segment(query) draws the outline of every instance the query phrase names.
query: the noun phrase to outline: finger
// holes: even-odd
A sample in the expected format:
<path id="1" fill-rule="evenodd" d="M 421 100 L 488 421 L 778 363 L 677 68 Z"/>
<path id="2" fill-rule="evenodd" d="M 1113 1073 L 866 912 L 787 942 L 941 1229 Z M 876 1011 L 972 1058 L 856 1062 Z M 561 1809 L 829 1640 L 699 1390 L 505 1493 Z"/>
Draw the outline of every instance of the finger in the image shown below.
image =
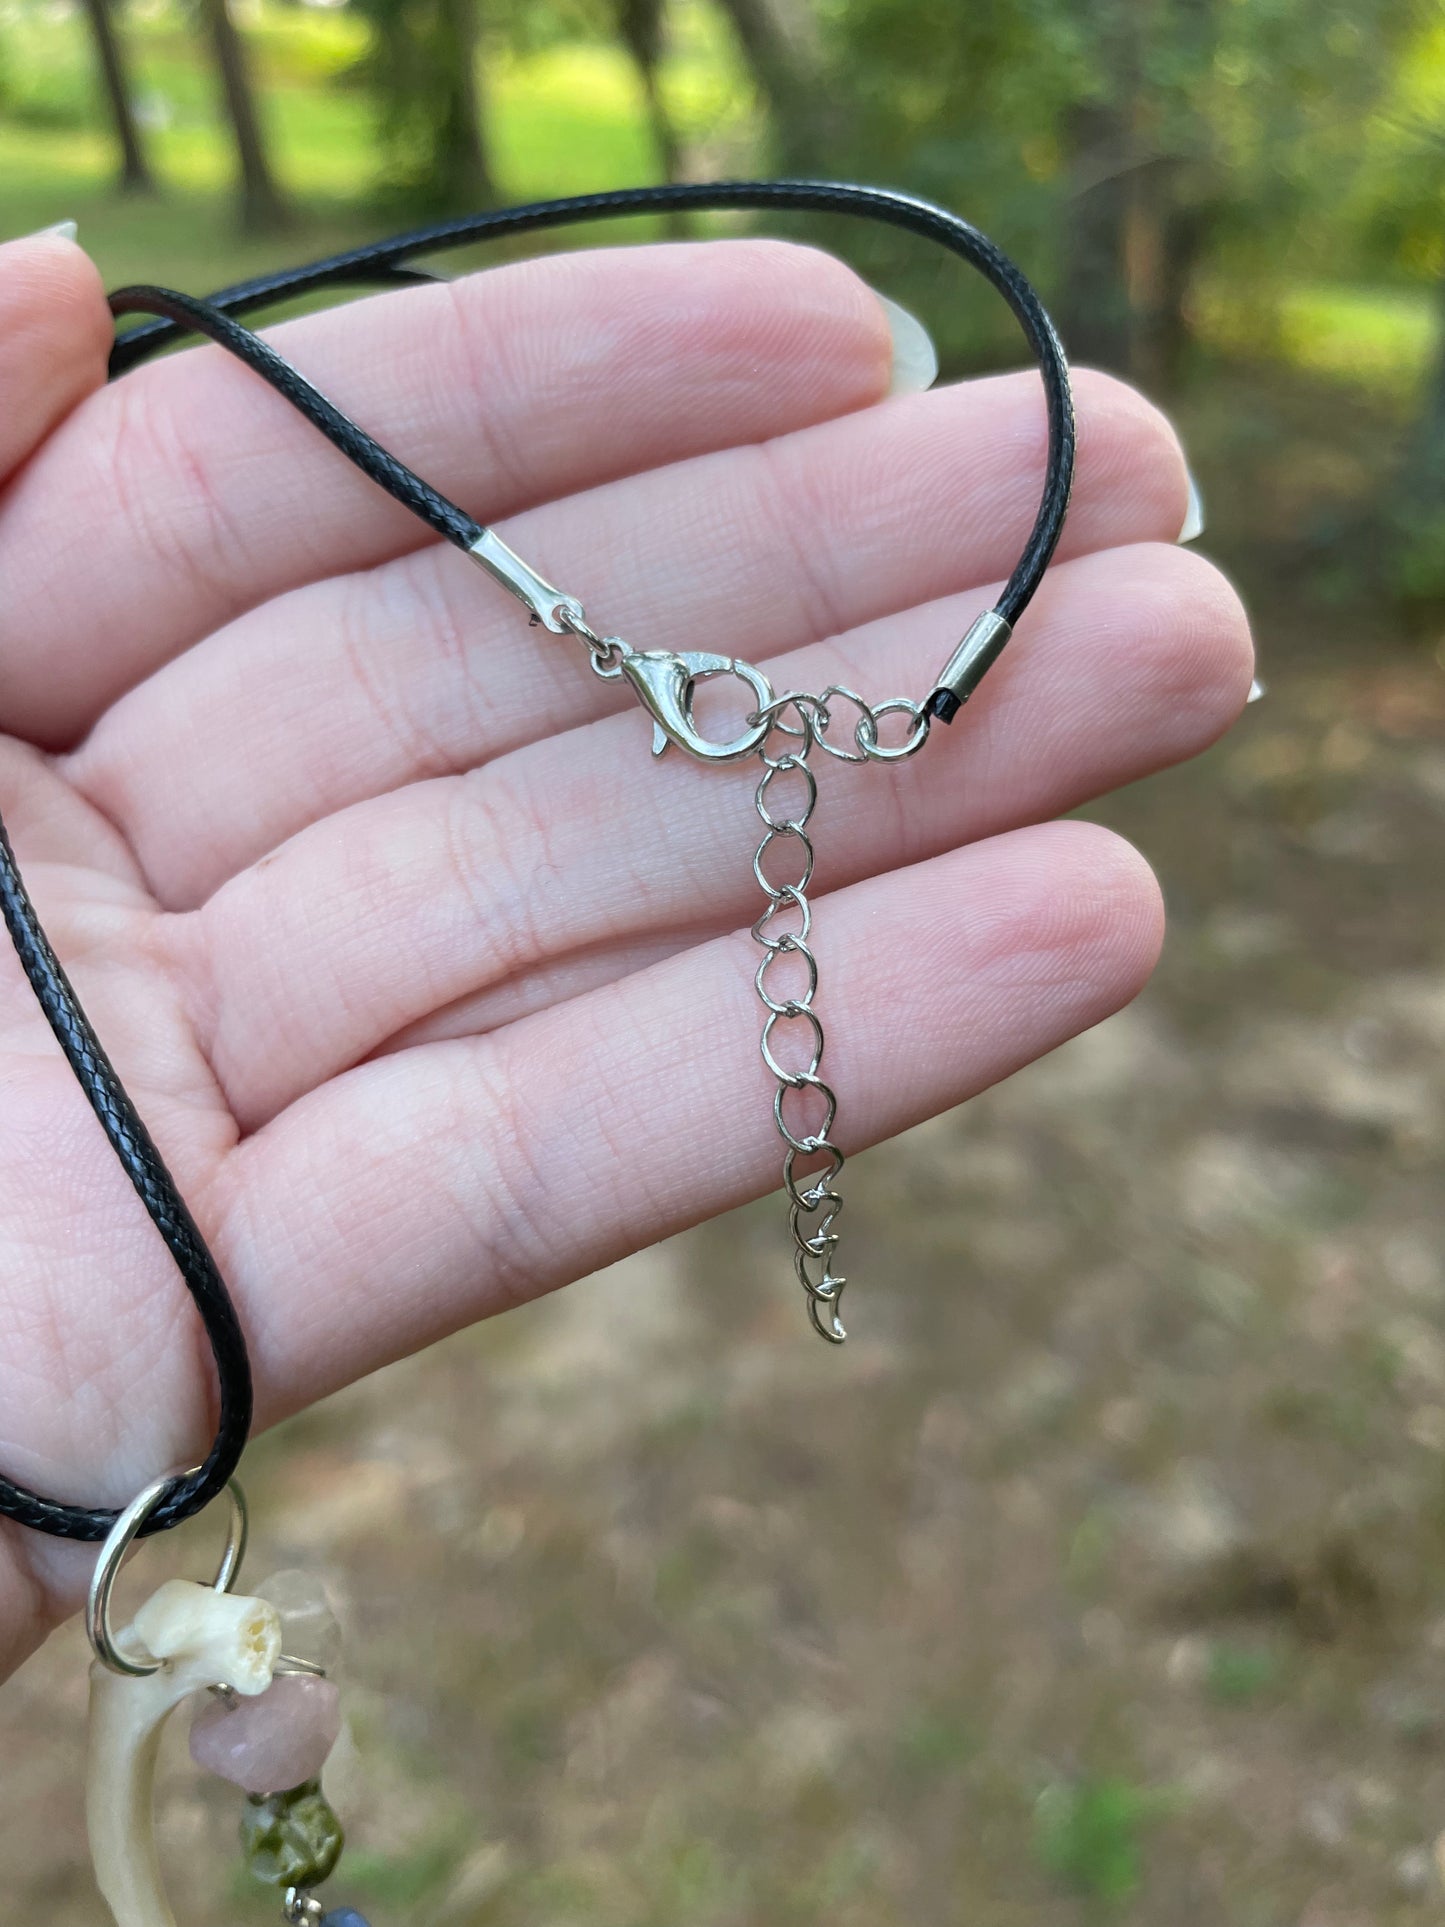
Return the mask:
<path id="1" fill-rule="evenodd" d="M 263 1413 L 271 1418 L 469 1322 L 544 1291 L 778 1184 L 780 1152 L 771 1114 L 772 1084 L 758 1058 L 753 944 L 734 934 L 484 1039 L 432 1045 L 372 1063 L 298 1104 L 234 1154 L 220 1205 L 219 1254 L 248 1297 Z M 962 1100 L 1114 1011 L 1138 990 L 1157 957 L 1161 915 L 1157 889 L 1142 859 L 1110 834 L 1082 823 L 1033 828 L 856 886 L 820 903 L 815 927 L 826 979 L 817 1003 L 828 1031 L 824 1071 L 839 1096 L 837 1139 L 850 1153 Z M 857 1279 L 849 1305 L 863 1317 L 865 1281 Z"/>
<path id="2" fill-rule="evenodd" d="M 887 392 L 891 341 L 880 300 L 840 263 L 815 251 L 762 241 L 600 251 L 521 263 L 453 283 L 388 295 L 279 326 L 269 338 L 342 407 L 438 487 L 486 521 L 622 472 L 773 434 L 869 403 Z M 431 532 L 355 469 L 283 399 L 220 349 L 204 348 L 141 369 L 92 399 L 51 442 L 0 519 L 0 539 L 12 561 L 0 631 L 0 685 L 6 689 L 4 727 L 50 746 L 71 742 L 117 694 L 238 612 L 308 580 L 366 566 L 422 545 Z"/>
<path id="3" fill-rule="evenodd" d="M 442 545 L 373 571 L 309 587 L 242 618 L 141 685 L 110 712 L 67 767 L 70 775 L 129 836 L 161 901 L 183 909 L 316 818 L 420 778 L 461 771 L 626 702 L 626 694 L 589 676 L 577 646 L 525 631 L 514 603 Z M 510 537 L 585 599 L 596 616 L 643 647 L 685 637 L 681 646 L 755 658 L 795 649 L 827 634 L 1007 574 L 1036 510 L 1044 460 L 1044 423 L 1036 376 L 1017 375 L 909 398 L 747 449 L 722 452 L 613 484 L 521 517 Z M 1184 459 L 1169 424 L 1135 392 L 1104 376 L 1084 376 L 1079 385 L 1080 456 L 1062 555 L 1173 536 L 1188 490 Z M 976 608 L 951 629 L 941 620 L 919 678 L 932 676 Z"/>
<path id="4" fill-rule="evenodd" d="M 67 1064 L 9 942 L 0 942 L 0 1096 L 5 1128 L 0 1170 L 0 1219 L 7 1257 L 0 1269 L 0 1323 L 11 1338 L 0 1357 L 0 1463 L 21 1483 L 83 1505 L 124 1503 L 158 1467 L 196 1462 L 187 1453 L 210 1438 L 213 1379 L 203 1339 L 173 1265 Z M 0 804 L 41 923 L 147 1123 L 159 1137 L 183 1193 L 203 1217 L 209 1180 L 237 1135 L 169 984 L 148 955 L 155 912 L 118 839 L 48 768 L 36 750 L 0 739 Z M 164 1399 L 146 1395 L 152 1381 L 167 1386 Z"/>
<path id="5" fill-rule="evenodd" d="M 65 233 L 53 232 L 0 245 L 0 485 L 4 484 L 45 438 L 82 399 L 104 383 L 112 328 L 98 272 L 89 257 Z M 7 595 L 14 559 L 6 556 Z"/>
<path id="6" fill-rule="evenodd" d="M 667 936 L 677 946 L 752 918 L 757 894 L 748 859 L 759 835 L 750 800 L 755 774 L 700 769 L 677 754 L 649 767 L 646 718 L 633 712 L 530 747 L 470 775 L 419 784 L 323 821 L 226 886 L 199 914 L 172 923 L 168 949 L 190 991 L 210 1060 L 244 1126 L 253 1127 L 310 1088 L 437 1011 L 453 1026 L 494 1019 L 487 999 L 500 992 L 505 1012 L 534 996 L 532 973 L 568 964 L 586 980 L 631 962 L 626 946 Z M 1051 813 L 1203 748 L 1243 706 L 1252 666 L 1246 621 L 1225 580 L 1191 552 L 1153 546 L 1081 559 L 1052 572 L 1028 626 L 967 718 L 908 764 L 819 773 L 827 788 L 815 822 L 820 869 L 828 888 Z M 835 681 L 887 691 L 920 686 L 948 611 L 936 606 L 790 658 L 785 670 L 811 689 Z"/>
<path id="7" fill-rule="evenodd" d="M 51 762 L 31 746 L 0 735 L 0 819 L 23 868 L 27 888 L 32 888 L 41 865 L 53 867 L 62 880 L 73 886 L 82 876 L 88 884 L 97 871 L 111 876 L 149 904 L 140 870 L 122 835 L 60 776 Z M 0 931 L 0 953 L 6 949 L 5 935 Z"/>

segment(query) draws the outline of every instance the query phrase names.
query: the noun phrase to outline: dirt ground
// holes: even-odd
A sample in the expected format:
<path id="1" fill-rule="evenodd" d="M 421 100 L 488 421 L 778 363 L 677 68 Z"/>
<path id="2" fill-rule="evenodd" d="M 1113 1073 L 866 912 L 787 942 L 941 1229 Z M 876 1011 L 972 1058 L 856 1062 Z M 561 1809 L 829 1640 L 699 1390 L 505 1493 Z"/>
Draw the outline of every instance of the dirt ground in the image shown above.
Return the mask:
<path id="1" fill-rule="evenodd" d="M 1211 517 L 1206 542 L 1248 590 L 1270 695 L 1202 762 L 1127 792 L 1098 813 L 1141 845 L 1163 877 L 1173 918 L 1165 964 L 1137 1006 L 997 1091 L 849 1167 L 855 1341 L 839 1354 L 804 1339 L 773 1200 L 385 1373 L 258 1446 L 250 1476 L 259 1527 L 252 1571 L 321 1561 L 350 1624 L 349 1728 L 331 1781 L 353 1841 L 335 1890 L 385 1927 L 1182 1927 L 1395 1927 L 1445 1916 L 1445 919 L 1445 645 L 1371 612 L 1368 553 L 1353 513 L 1385 468 L 1388 426 L 1338 403 L 1240 380 L 1207 387 L 1183 415 Z M 84 1654 L 72 1629 L 6 1689 L 7 1795 L 0 1817 L 7 1921 L 98 1927 L 79 1815 Z M 237 1865 L 234 1802 L 177 1758 L 166 1771 L 165 1854 L 183 1927 L 244 1927 L 279 1917 Z"/>

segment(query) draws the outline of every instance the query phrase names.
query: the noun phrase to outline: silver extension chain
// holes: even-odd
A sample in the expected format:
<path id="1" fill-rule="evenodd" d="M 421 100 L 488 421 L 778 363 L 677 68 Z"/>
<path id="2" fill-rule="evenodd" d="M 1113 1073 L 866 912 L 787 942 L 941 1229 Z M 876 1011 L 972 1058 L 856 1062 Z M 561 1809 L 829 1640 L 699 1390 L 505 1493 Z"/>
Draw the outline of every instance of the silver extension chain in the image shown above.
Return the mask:
<path id="1" fill-rule="evenodd" d="M 925 705 L 904 697 L 871 703 L 849 687 L 833 684 L 819 692 L 775 695 L 767 678 L 747 662 L 708 653 L 641 652 L 591 626 L 581 603 L 538 576 L 489 530 L 470 550 L 477 561 L 514 593 L 551 632 L 574 636 L 587 648 L 593 673 L 605 680 L 628 679 L 654 721 L 654 754 L 674 743 L 703 762 L 722 763 L 757 755 L 762 765 L 754 802 L 765 830 L 754 857 L 754 876 L 769 901 L 751 931 L 764 953 L 754 980 L 765 1014 L 760 1043 L 762 1058 L 777 1084 L 772 1111 L 784 1147 L 783 1180 L 789 1202 L 795 1273 L 806 1295 L 810 1322 L 822 1338 L 839 1345 L 848 1337 L 838 1309 L 846 1278 L 834 1269 L 843 1200 L 836 1187 L 846 1159 L 832 1137 L 838 1106 L 836 1094 L 820 1074 L 826 1037 L 814 1006 L 819 972 L 810 943 L 812 908 L 808 896 L 816 855 L 807 830 L 819 793 L 809 758 L 815 746 L 844 764 L 895 763 L 916 755 L 928 738 L 930 717 Z M 694 684 L 712 677 L 733 677 L 748 686 L 758 704 L 740 735 L 716 743 L 699 729 L 691 709 Z M 775 882 L 767 870 L 769 852 L 784 841 L 795 844 L 802 871 L 793 881 Z M 769 799 L 774 785 L 787 777 L 802 782 L 803 800 L 779 816 Z M 788 1026 L 806 1039 L 806 1064 L 790 1069 L 778 1056 Z M 839 708 L 854 713 L 850 740 L 828 740 Z M 904 717 L 903 740 L 884 744 L 880 724 L 892 715 Z M 786 957 L 803 976 L 785 995 L 779 980 Z M 812 1106 L 811 1128 L 803 1107 Z"/>
<path id="2" fill-rule="evenodd" d="M 814 1008 L 819 972 L 809 941 L 813 912 L 806 892 L 814 869 L 814 848 L 806 830 L 817 799 L 817 784 L 807 760 L 816 739 L 811 702 L 777 706 L 769 736 L 758 753 L 763 766 L 754 801 L 765 831 L 754 858 L 754 873 L 769 902 L 751 930 L 764 952 L 755 977 L 757 993 L 767 1013 L 761 1035 L 761 1056 L 777 1082 L 773 1108 L 775 1123 L 785 1145 L 784 1182 L 789 1199 L 795 1273 L 806 1294 L 810 1320 L 821 1337 L 840 1344 L 847 1336 L 838 1309 L 846 1279 L 833 1268 L 840 1235 L 835 1226 L 844 1202 L 835 1187 L 846 1159 L 831 1137 L 837 1110 L 836 1095 L 820 1074 L 825 1042 L 822 1024 Z M 792 842 L 801 858 L 801 873 L 791 882 L 775 882 L 768 873 L 768 853 L 783 842 Z M 776 1048 L 783 1025 L 806 1036 L 807 1062 L 803 1068 L 785 1068 Z M 776 783 L 801 779 L 804 796 L 784 814 L 776 815 L 769 795 Z M 814 1098 L 793 1100 L 822 1106 L 811 1129 L 800 1115 L 789 1120 L 789 1094 L 815 1092 Z M 783 958 L 796 959 L 803 979 L 785 992 L 776 979 Z M 796 725 L 782 719 L 788 705 L 798 717 Z M 796 927 L 783 929 L 780 920 L 791 912 Z"/>
<path id="3" fill-rule="evenodd" d="M 754 801 L 765 831 L 754 858 L 754 875 L 769 902 L 751 932 L 765 952 L 754 978 L 766 1014 L 760 1046 L 764 1063 L 777 1081 L 772 1113 L 785 1147 L 783 1178 L 789 1201 L 795 1273 L 806 1295 L 810 1322 L 822 1338 L 839 1345 L 847 1338 L 838 1307 L 847 1278 L 833 1268 L 841 1235 L 835 1227 L 844 1202 L 836 1187 L 846 1159 L 832 1136 L 837 1110 L 836 1094 L 820 1074 L 826 1037 L 814 1006 L 819 971 L 809 942 L 813 913 L 807 893 L 816 857 L 807 829 L 817 798 L 817 782 L 808 760 L 815 745 L 840 762 L 898 762 L 916 754 L 928 737 L 929 719 L 922 706 L 902 697 L 871 705 L 851 689 L 832 684 L 818 695 L 795 692 L 774 698 L 757 713 L 756 721 L 771 725 L 756 752 L 763 766 Z M 779 1060 L 774 1040 L 782 1024 L 806 1027 L 808 1053 L 805 1067 L 791 1070 Z M 802 873 L 791 882 L 775 882 L 766 867 L 769 850 L 782 841 L 796 844 Z M 789 775 L 802 780 L 804 797 L 788 814 L 779 815 L 769 800 L 773 784 Z M 857 711 L 851 744 L 830 742 L 828 732 L 840 701 Z M 790 1093 L 806 1093 L 821 1111 L 812 1129 L 787 1116 Z M 802 981 L 787 995 L 770 978 L 786 956 L 801 964 Z M 907 717 L 904 739 L 886 747 L 880 736 L 880 718 L 899 712 Z M 780 920 L 792 911 L 796 927 L 783 929 Z"/>

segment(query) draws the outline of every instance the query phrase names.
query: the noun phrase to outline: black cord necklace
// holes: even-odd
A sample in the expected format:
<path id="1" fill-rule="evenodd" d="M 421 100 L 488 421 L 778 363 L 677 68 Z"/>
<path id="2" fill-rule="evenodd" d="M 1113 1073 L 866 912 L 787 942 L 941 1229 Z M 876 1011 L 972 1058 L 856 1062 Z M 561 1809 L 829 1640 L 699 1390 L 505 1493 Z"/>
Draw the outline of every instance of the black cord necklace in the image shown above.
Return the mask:
<path id="1" fill-rule="evenodd" d="M 837 1099 L 821 1074 L 824 1034 L 814 1003 L 819 971 L 810 943 L 814 750 L 854 764 L 893 763 L 921 750 L 934 722 L 950 723 L 1005 644 L 1048 565 L 1064 522 L 1074 467 L 1074 428 L 1067 365 L 1049 318 L 1017 267 L 970 224 L 928 203 L 878 189 L 809 181 L 638 188 L 507 209 L 431 228 L 224 290 L 206 301 L 152 286 L 126 287 L 109 298 L 113 314 L 153 317 L 115 342 L 112 377 L 190 333 L 210 337 L 267 380 L 368 476 L 503 585 L 547 632 L 581 641 L 594 675 L 627 683 L 652 718 L 655 755 L 674 745 L 706 764 L 758 759 L 755 805 L 764 830 L 752 864 L 765 903 L 752 931 L 762 953 L 754 981 L 764 1013 L 760 1052 L 777 1085 L 774 1100 L 799 1283 L 815 1330 L 836 1343 L 846 1336 L 838 1310 L 845 1279 L 836 1266 L 843 1154 L 833 1138 Z M 236 318 L 287 297 L 337 286 L 407 284 L 432 279 L 414 258 L 475 240 L 672 207 L 782 209 L 853 213 L 928 237 L 978 268 L 1008 301 L 1039 361 L 1048 413 L 1048 464 L 1041 503 L 1025 549 L 996 606 L 977 617 L 925 696 L 872 701 L 844 686 L 777 693 L 758 668 L 734 658 L 668 649 L 640 650 L 593 627 L 579 598 L 548 583 L 504 542 L 389 453 Z M 253 1874 L 281 1890 L 287 1927 L 367 1927 L 353 1908 L 327 1909 L 312 1891 L 333 1872 L 343 1839 L 318 1778 L 341 1718 L 326 1651 L 304 1647 L 324 1616 L 279 1580 L 250 1598 L 234 1595 L 247 1537 L 244 1499 L 233 1476 L 251 1426 L 252 1390 L 246 1344 L 223 1280 L 162 1159 L 100 1045 L 38 921 L 0 823 L 0 908 L 32 988 L 115 1151 L 178 1266 L 210 1338 L 219 1391 L 218 1432 L 201 1466 L 155 1479 L 122 1511 L 62 1505 L 0 1477 L 0 1513 L 52 1536 L 104 1542 L 91 1585 L 86 1623 L 94 1652 L 86 1816 L 97 1883 L 120 1927 L 169 1927 L 150 1817 L 159 1728 L 184 1698 L 203 1697 L 191 1734 L 192 1757 L 250 1794 L 241 1832 Z M 212 1586 L 163 1585 L 119 1635 L 111 1624 L 112 1587 L 135 1538 L 179 1524 L 227 1488 L 232 1502 L 227 1548 Z M 735 678 L 748 694 L 738 733 L 717 741 L 693 715 L 695 686 L 710 678 Z M 787 1040 L 806 1062 L 783 1062 Z"/>
<path id="2" fill-rule="evenodd" d="M 757 805 L 765 832 L 753 867 L 766 902 L 753 932 L 763 951 L 756 982 L 765 1012 L 762 1055 L 778 1082 L 773 1114 L 784 1145 L 797 1271 L 815 1328 L 834 1341 L 845 1335 L 837 1312 L 843 1281 L 833 1268 L 842 1155 L 831 1136 L 836 1100 L 819 1073 L 824 1034 L 811 1004 L 818 970 L 809 946 L 812 851 L 806 828 L 817 790 L 808 755 L 815 746 L 846 762 L 895 761 L 922 748 L 932 721 L 951 722 L 997 656 L 1038 585 L 1060 536 L 1072 482 L 1075 441 L 1067 362 L 1054 328 L 1030 284 L 1008 257 L 968 222 L 904 193 L 834 183 L 781 181 L 641 187 L 530 204 L 447 222 L 317 262 L 239 283 L 205 300 L 144 284 L 111 295 L 112 313 L 155 317 L 118 337 L 109 363 L 112 379 L 188 334 L 208 336 L 266 379 L 367 475 L 453 545 L 468 553 L 526 606 L 533 622 L 585 644 L 594 674 L 627 680 L 653 718 L 657 753 L 673 742 L 705 762 L 761 758 Z M 1040 506 L 1023 553 L 995 607 L 977 618 L 922 702 L 898 696 L 877 704 L 843 688 L 776 695 L 757 669 L 729 658 L 635 649 L 592 628 L 580 601 L 543 580 L 501 541 L 372 439 L 236 317 L 295 296 L 329 288 L 408 285 L 433 280 L 415 258 L 468 243 L 675 207 L 851 213 L 931 239 L 977 268 L 1004 297 L 1022 327 L 1041 371 L 1048 418 L 1048 467 Z M 174 1259 L 204 1323 L 215 1361 L 219 1416 L 216 1436 L 202 1464 L 165 1482 L 135 1530 L 147 1534 L 178 1525 L 222 1492 L 236 1469 L 252 1420 L 252 1387 L 245 1340 L 222 1277 L 167 1168 L 109 1061 L 41 928 L 0 823 L 0 908 L 28 980 L 113 1148 Z M 0 1477 L 0 1513 L 47 1534 L 91 1542 L 107 1538 L 122 1514 L 60 1503 Z M 692 718 L 693 688 L 706 677 L 737 676 L 753 693 L 745 729 L 727 743 L 710 742 Z M 792 1024 L 809 1047 L 807 1069 L 784 1068 L 774 1042 Z M 774 882 L 768 854 L 781 844 L 803 860 L 802 877 Z M 781 815 L 768 792 L 789 775 L 804 787 L 804 801 Z M 806 979 L 786 995 L 771 982 L 791 957 Z M 882 732 L 888 717 L 903 717 L 903 740 L 886 746 Z M 848 737 L 828 735 L 840 712 L 854 718 Z M 805 1125 L 798 1108 L 822 1106 Z"/>

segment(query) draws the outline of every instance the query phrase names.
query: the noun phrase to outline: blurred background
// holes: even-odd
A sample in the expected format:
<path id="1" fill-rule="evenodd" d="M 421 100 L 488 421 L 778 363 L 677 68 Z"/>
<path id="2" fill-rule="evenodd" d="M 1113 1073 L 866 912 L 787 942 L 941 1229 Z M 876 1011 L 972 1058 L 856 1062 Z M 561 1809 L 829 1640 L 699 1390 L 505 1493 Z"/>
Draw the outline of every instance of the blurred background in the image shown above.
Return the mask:
<path id="1" fill-rule="evenodd" d="M 111 284 L 137 275 L 199 290 L 453 208 L 672 176 L 804 171 L 877 180 L 938 196 L 990 229 L 1043 285 L 1073 352 L 1138 380 L 1178 420 L 1206 505 L 1204 545 L 1238 580 L 1255 615 L 1269 697 L 1201 762 L 1114 798 L 1097 813 L 1141 845 L 1162 876 L 1173 919 L 1163 969 L 1139 1005 L 999 1090 L 850 1166 L 854 1342 L 834 1355 L 804 1335 L 775 1202 L 737 1215 L 393 1369 L 258 1445 L 256 1566 L 321 1565 L 351 1625 L 350 1740 L 333 1777 L 354 1843 L 336 1887 L 384 1927 L 1176 1927 L 1389 1927 L 1445 1915 L 1445 917 L 1445 15 L 1409 0 L 507 0 L 0 0 L 0 233 L 73 218 Z M 84 1663 L 72 1629 L 7 1687 L 0 1863 L 14 1919 L 96 1923 L 78 1811 Z M 1017 357 L 1001 304 L 929 252 L 865 228 L 773 225 L 833 245 L 930 322 L 953 376 Z M 275 1912 L 239 1869 L 227 1790 L 198 1783 L 180 1758 L 166 1771 L 165 1846 L 185 1927 L 245 1927 Z M 207 1557 L 195 1539 L 147 1552 L 151 1573 Z"/>

